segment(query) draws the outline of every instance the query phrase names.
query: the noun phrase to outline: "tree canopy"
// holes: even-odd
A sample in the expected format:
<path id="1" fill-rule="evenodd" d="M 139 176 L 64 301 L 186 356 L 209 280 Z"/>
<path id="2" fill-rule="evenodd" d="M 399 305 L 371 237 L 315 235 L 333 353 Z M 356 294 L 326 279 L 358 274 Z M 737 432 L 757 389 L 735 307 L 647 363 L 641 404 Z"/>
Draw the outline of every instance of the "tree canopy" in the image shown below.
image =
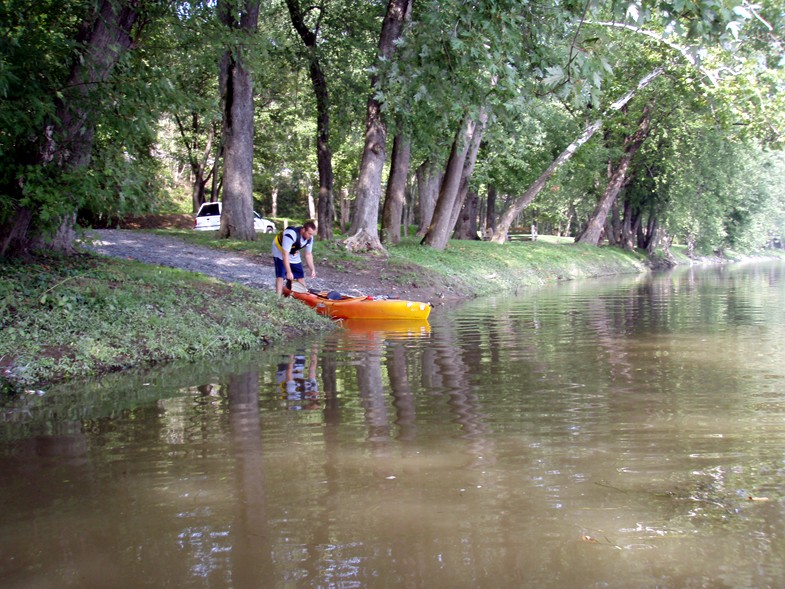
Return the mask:
<path id="1" fill-rule="evenodd" d="M 594 222 L 600 240 L 625 247 L 651 247 L 676 240 L 698 250 L 755 249 L 785 239 L 782 132 L 785 121 L 783 31 L 785 8 L 780 0 L 643 0 L 619 3 L 480 0 L 367 1 L 321 0 L 314 4 L 285 0 L 68 0 L 64 2 L 7 0 L 0 8 L 0 256 L 15 256 L 39 247 L 69 251 L 76 225 L 95 223 L 127 214 L 176 208 L 193 212 L 203 201 L 227 198 L 239 224 L 252 206 L 262 214 L 301 219 L 310 216 L 309 201 L 317 200 L 322 239 L 345 238 L 341 231 L 375 233 L 388 174 L 396 183 L 394 212 L 384 223 L 417 225 L 426 246 L 446 248 L 451 234 L 504 241 L 508 230 L 525 225 L 576 236 Z M 247 90 L 247 109 L 235 126 L 231 114 L 240 85 Z M 647 134 L 633 151 L 628 145 L 646 113 Z M 407 149 L 407 158 L 390 163 L 394 139 Z M 386 39 L 385 21 L 398 9 L 397 33 Z M 233 146 L 237 131 L 247 138 L 238 161 Z M 225 235 L 253 239 L 246 228 Z M 596 215 L 603 194 L 608 200 L 602 218 Z M 227 81 L 238 66 L 247 77 Z M 258 14 L 257 25 L 242 20 Z"/>

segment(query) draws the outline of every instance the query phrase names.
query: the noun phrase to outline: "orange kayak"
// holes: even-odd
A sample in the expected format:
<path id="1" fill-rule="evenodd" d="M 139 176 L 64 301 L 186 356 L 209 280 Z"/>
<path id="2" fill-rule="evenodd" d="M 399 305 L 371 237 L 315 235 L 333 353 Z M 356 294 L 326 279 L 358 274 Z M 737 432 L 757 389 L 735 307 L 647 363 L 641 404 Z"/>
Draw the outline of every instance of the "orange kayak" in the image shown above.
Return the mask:
<path id="1" fill-rule="evenodd" d="M 298 299 L 316 310 L 319 314 L 338 319 L 374 319 L 397 320 L 424 320 L 428 318 L 431 310 L 430 303 L 366 296 L 352 297 L 345 295 L 336 296 L 339 293 L 319 292 L 302 292 L 285 289 L 284 294 Z"/>

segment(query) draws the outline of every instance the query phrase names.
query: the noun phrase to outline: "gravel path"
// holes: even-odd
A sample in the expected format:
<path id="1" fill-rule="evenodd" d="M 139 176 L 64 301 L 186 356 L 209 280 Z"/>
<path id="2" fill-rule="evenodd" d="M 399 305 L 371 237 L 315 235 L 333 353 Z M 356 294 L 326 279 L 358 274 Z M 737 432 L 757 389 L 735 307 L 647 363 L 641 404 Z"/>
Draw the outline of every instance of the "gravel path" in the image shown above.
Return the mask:
<path id="1" fill-rule="evenodd" d="M 112 257 L 134 259 L 145 263 L 187 270 L 208 275 L 224 281 L 238 283 L 254 288 L 274 290 L 275 280 L 271 254 L 256 254 L 229 252 L 214 248 L 193 245 L 175 237 L 152 234 L 136 230 L 114 229 L 93 229 L 88 232 L 88 240 L 82 244 L 88 250 Z M 317 278 L 307 280 L 307 286 L 320 290 L 337 290 L 348 295 L 385 295 L 420 301 L 431 301 L 445 297 L 444 288 L 424 287 L 414 283 L 404 286 L 382 279 L 382 272 L 387 269 L 385 259 L 366 258 L 360 268 L 345 263 L 339 268 L 321 264 L 316 250 L 315 257 Z"/>
<path id="2" fill-rule="evenodd" d="M 274 289 L 275 280 L 272 263 L 269 256 L 244 255 L 190 244 L 176 238 L 120 229 L 95 229 L 88 234 L 93 241 L 83 245 L 89 250 L 112 257 L 127 258 L 133 259 L 146 263 L 187 270 L 202 273 L 225 281 L 238 283 L 255 288 Z"/>

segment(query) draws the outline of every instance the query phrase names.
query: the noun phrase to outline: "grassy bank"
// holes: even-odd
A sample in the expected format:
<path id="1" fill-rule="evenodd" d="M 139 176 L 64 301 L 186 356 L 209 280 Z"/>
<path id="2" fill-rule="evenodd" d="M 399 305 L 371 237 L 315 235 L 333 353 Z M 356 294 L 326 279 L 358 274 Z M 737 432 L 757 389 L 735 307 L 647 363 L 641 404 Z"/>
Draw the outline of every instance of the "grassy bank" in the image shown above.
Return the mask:
<path id="1" fill-rule="evenodd" d="M 636 254 L 613 248 L 599 248 L 572 244 L 560 239 L 546 236 L 534 242 L 526 241 L 515 241 L 502 245 L 477 241 L 453 241 L 447 250 L 441 252 L 421 247 L 416 239 L 406 239 L 400 245 L 390 250 L 391 260 L 402 265 L 411 264 L 426 270 L 420 274 L 426 280 L 438 280 L 452 291 L 478 296 L 542 285 L 561 280 L 570 280 L 607 275 L 640 272 L 648 270 L 644 258 Z"/>
<path id="2" fill-rule="evenodd" d="M 543 235 L 536 241 L 512 241 L 502 245 L 479 241 L 451 241 L 445 252 L 419 246 L 419 238 L 406 237 L 397 245 L 388 248 L 387 257 L 372 255 L 362 256 L 348 253 L 337 243 L 317 243 L 314 252 L 317 268 L 330 267 L 349 272 L 360 272 L 381 265 L 378 275 L 379 282 L 400 286 L 416 283 L 420 287 L 429 287 L 449 292 L 464 297 L 473 297 L 546 284 L 557 281 L 627 273 L 643 272 L 648 269 L 644 255 L 613 248 L 600 248 L 573 244 L 571 239 Z M 260 235 L 255 243 L 218 239 L 215 233 L 176 229 L 158 231 L 162 234 L 174 235 L 195 244 L 237 251 L 253 252 L 263 257 L 269 256 L 272 235 Z"/>
<path id="3" fill-rule="evenodd" d="M 330 328 L 330 322 L 316 316 L 303 305 L 283 303 L 272 293 L 222 283 L 214 279 L 174 269 L 150 266 L 126 260 L 111 260 L 85 255 L 70 258 L 39 258 L 21 263 L 0 262 L 0 367 L 0 391 L 13 392 L 55 381 L 180 359 L 197 359 L 227 351 L 260 347 L 292 333 Z"/>
<path id="4" fill-rule="evenodd" d="M 331 324 L 303 305 L 283 303 L 270 291 L 260 291 L 173 269 L 150 266 L 126 260 L 112 260 L 86 255 L 69 258 L 40 258 L 22 263 L 0 262 L 3 278 L 0 282 L 0 389 L 7 392 L 39 387 L 44 383 L 181 359 L 198 359 L 227 351 L 264 346 L 288 334 L 329 328 Z M 412 286 L 468 298 L 556 281 L 645 270 L 643 257 L 613 249 L 566 245 L 555 238 L 543 238 L 536 242 L 513 242 L 502 246 L 485 242 L 452 242 L 444 253 L 420 246 L 413 236 L 389 250 L 388 257 L 351 255 L 336 244 L 318 243 L 315 253 L 318 267 L 344 272 L 369 272 L 381 285 Z M 269 255 L 272 236 L 262 236 L 254 243 L 220 240 L 214 234 L 175 229 L 164 232 L 202 245 Z"/>

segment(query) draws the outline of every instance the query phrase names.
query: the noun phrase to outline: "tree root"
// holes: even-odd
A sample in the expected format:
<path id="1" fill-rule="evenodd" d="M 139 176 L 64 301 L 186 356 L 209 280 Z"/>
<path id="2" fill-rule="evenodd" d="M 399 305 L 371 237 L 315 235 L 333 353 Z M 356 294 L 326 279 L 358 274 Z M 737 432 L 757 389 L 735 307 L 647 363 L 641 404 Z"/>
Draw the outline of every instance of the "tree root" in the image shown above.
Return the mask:
<path id="1" fill-rule="evenodd" d="M 374 252 L 386 254 L 388 253 L 377 236 L 371 235 L 367 230 L 363 228 L 353 235 L 345 239 L 343 242 L 344 247 L 349 251 L 356 253 L 365 252 Z"/>

